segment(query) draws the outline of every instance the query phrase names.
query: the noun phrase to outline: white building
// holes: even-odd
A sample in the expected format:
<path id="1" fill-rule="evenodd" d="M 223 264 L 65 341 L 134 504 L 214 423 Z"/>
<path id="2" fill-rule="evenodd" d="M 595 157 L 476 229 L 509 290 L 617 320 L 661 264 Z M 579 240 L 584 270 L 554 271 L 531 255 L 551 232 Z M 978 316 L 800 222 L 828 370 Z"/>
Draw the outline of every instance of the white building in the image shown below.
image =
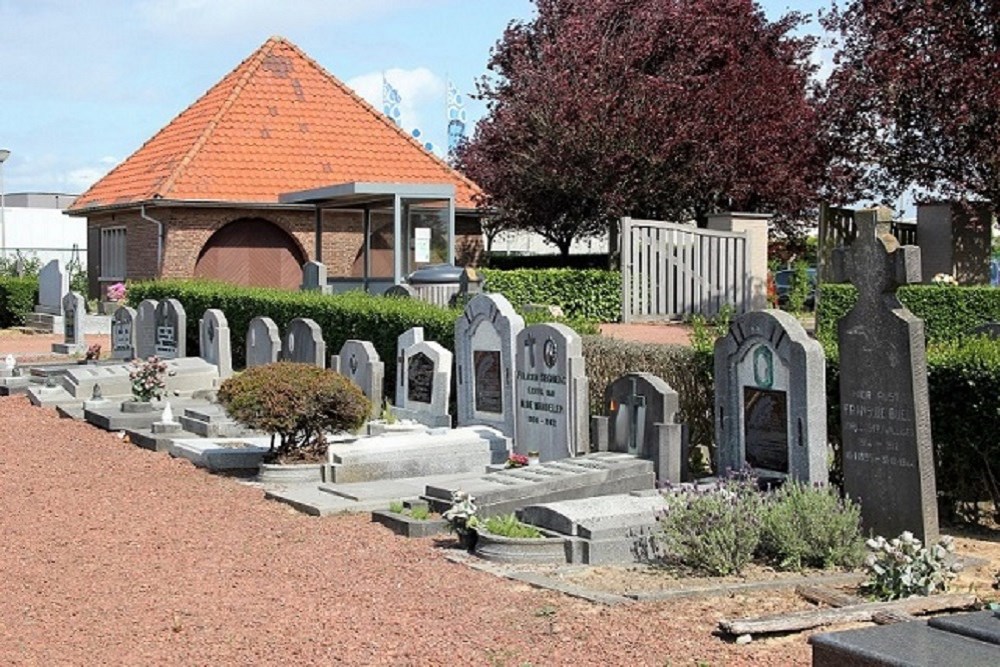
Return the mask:
<path id="1" fill-rule="evenodd" d="M 19 253 L 26 258 L 37 257 L 43 264 L 53 259 L 59 259 L 64 265 L 75 258 L 85 264 L 87 239 L 86 220 L 65 215 L 62 211 L 71 204 L 77 195 L 61 193 L 13 193 L 4 195 L 2 217 L 2 242 L 0 246 L 0 256 L 11 257 Z"/>

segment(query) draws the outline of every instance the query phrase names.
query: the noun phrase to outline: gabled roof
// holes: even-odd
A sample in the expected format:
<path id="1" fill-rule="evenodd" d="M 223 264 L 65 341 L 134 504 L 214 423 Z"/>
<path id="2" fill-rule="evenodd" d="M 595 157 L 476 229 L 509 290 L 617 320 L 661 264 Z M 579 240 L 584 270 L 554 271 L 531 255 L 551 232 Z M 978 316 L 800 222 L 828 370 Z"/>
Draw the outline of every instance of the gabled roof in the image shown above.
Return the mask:
<path id="1" fill-rule="evenodd" d="M 291 43 L 280 37 L 272 37 L 224 78 L 77 199 L 70 208 L 70 212 L 147 202 L 154 199 L 276 204 L 280 194 L 354 181 L 454 184 L 457 208 L 473 208 L 477 186 L 424 148 L 419 143 Z"/>

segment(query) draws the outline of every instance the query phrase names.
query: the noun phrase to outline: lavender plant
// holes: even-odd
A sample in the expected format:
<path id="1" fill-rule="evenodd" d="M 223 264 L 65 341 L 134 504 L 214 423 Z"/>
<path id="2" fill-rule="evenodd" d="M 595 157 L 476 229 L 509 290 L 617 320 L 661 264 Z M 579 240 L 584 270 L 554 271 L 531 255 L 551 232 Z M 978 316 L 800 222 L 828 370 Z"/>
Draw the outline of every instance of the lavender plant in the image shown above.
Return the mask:
<path id="1" fill-rule="evenodd" d="M 760 540 L 763 497 L 757 488 L 756 479 L 745 473 L 740 473 L 721 480 L 711 488 L 686 490 L 667 495 L 667 507 L 658 518 L 659 523 L 658 542 L 667 559 L 712 576 L 739 574 L 752 560 Z"/>
<path id="2" fill-rule="evenodd" d="M 958 565 L 947 556 L 955 551 L 952 537 L 944 536 L 934 545 L 927 548 L 907 530 L 897 538 L 887 540 L 881 535 L 865 542 L 870 552 L 864 562 L 870 578 L 861 587 L 871 597 L 882 600 L 896 600 L 918 595 L 924 596 L 948 590 L 949 582 L 957 576 Z"/>

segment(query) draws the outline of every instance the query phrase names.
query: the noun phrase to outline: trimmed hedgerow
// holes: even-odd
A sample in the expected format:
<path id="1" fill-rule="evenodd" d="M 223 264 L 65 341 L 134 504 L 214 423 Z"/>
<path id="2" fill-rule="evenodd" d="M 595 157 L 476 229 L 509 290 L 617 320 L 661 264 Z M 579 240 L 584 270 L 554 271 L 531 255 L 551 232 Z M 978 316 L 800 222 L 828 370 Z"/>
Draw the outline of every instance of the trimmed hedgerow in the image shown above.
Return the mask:
<path id="1" fill-rule="evenodd" d="M 482 269 L 485 291 L 503 294 L 517 309 L 529 304 L 546 304 L 560 306 L 569 320 L 579 318 L 604 322 L 615 322 L 621 319 L 621 275 L 617 271 L 561 269 L 523 269 L 508 271 Z"/>
<path id="2" fill-rule="evenodd" d="M 0 329 L 24 325 L 36 302 L 38 290 L 38 278 L 18 277 L 0 277 Z"/>
<path id="3" fill-rule="evenodd" d="M 425 339 L 436 341 L 448 349 L 453 349 L 454 324 L 460 313 L 455 309 L 442 308 L 422 301 L 374 296 L 359 291 L 333 295 L 324 295 L 314 292 L 292 292 L 274 289 L 249 288 L 214 282 L 182 280 L 163 281 L 130 283 L 128 293 L 129 304 L 134 306 L 144 299 L 177 298 L 182 304 L 187 314 L 187 331 L 188 349 L 192 355 L 198 348 L 197 330 L 199 317 L 207 308 L 219 308 L 225 313 L 231 333 L 234 365 L 241 366 L 245 359 L 245 340 L 250 320 L 257 316 L 270 317 L 283 333 L 291 320 L 297 317 L 311 318 L 321 327 L 328 352 L 333 354 L 349 339 L 370 340 L 385 363 L 386 386 L 393 387 L 395 379 L 395 357 L 398 336 L 413 327 L 424 327 Z"/>
<path id="4" fill-rule="evenodd" d="M 1000 321 L 1000 290 L 987 286 L 907 285 L 896 290 L 899 300 L 915 315 L 924 321 L 925 335 L 929 342 L 955 340 L 968 336 L 977 325 L 992 321 Z M 836 345 L 837 335 L 837 323 L 853 306 L 857 299 L 857 292 L 852 284 L 822 284 L 817 306 L 817 338 L 826 345 Z"/>
<path id="5" fill-rule="evenodd" d="M 224 381 L 217 392 L 219 401 L 234 420 L 250 428 L 279 436 L 279 445 L 270 452 L 274 458 L 287 460 L 307 453 L 321 457 L 325 452 L 324 433 L 338 431 L 355 431 L 366 421 L 372 406 L 360 389 L 339 373 L 307 364 L 287 362 L 278 362 L 251 368 Z"/>

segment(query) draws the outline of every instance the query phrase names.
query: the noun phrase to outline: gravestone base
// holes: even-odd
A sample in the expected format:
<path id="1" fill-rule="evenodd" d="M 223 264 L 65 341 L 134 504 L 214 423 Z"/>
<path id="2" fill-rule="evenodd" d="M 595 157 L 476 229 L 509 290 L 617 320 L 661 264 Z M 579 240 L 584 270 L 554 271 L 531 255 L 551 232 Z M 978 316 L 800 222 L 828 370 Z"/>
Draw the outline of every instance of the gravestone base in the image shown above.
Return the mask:
<path id="1" fill-rule="evenodd" d="M 540 465 L 502 470 L 463 480 L 447 485 L 427 485 L 424 497 L 437 512 L 451 507 L 452 492 L 460 489 L 469 493 L 474 497 L 481 516 L 485 517 L 508 514 L 526 506 L 600 496 L 622 494 L 656 489 L 652 462 L 625 453 L 597 453 L 574 458 L 541 463 Z"/>
<path id="2" fill-rule="evenodd" d="M 56 354 L 73 355 L 86 353 L 86 344 L 78 343 L 69 344 L 65 343 L 55 343 L 51 345 L 51 351 Z"/>
<path id="3" fill-rule="evenodd" d="M 244 436 L 257 435 L 245 427 L 231 419 L 222 406 L 215 404 L 210 404 L 203 407 L 185 409 L 179 421 L 184 430 L 207 438 L 228 438 Z"/>
<path id="4" fill-rule="evenodd" d="M 400 420 L 411 420 L 432 428 L 447 428 L 451 427 L 452 420 L 451 415 L 445 414 L 443 415 L 391 406 L 391 411 L 394 417 Z"/>
<path id="5" fill-rule="evenodd" d="M 324 478 L 328 483 L 337 484 L 449 474 L 482 472 L 496 459 L 505 458 L 510 449 L 510 440 L 494 429 L 480 426 L 425 431 L 401 435 L 385 435 L 358 439 L 353 443 L 331 444 L 328 448 L 328 464 L 324 472 Z"/>
<path id="6" fill-rule="evenodd" d="M 256 475 L 264 456 L 269 450 L 269 438 L 205 439 L 183 438 L 174 438 L 167 449 L 172 456 L 189 460 L 196 466 L 212 471 L 244 471 Z"/>
<path id="7" fill-rule="evenodd" d="M 31 377 L 21 376 L 12 376 L 10 377 L 0 378 L 0 396 L 6 396 L 18 394 L 23 394 L 27 393 L 31 381 Z"/>

